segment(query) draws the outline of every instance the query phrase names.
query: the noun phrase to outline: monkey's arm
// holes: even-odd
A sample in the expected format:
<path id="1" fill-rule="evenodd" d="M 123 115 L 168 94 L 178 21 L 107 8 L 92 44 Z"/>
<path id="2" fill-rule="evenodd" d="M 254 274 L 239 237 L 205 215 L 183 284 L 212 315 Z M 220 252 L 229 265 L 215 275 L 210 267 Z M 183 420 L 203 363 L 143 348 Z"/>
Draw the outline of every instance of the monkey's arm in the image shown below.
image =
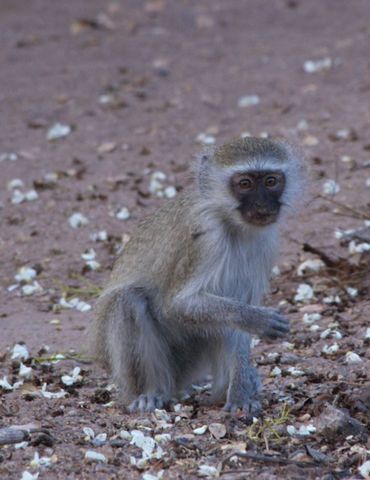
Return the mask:
<path id="1" fill-rule="evenodd" d="M 178 294 L 175 298 L 170 307 L 168 312 L 171 317 L 190 325 L 196 326 L 200 328 L 222 328 L 226 327 L 243 330 L 259 336 L 271 339 L 282 337 L 289 332 L 289 321 L 275 310 L 270 308 L 263 307 L 245 304 L 229 298 L 222 297 L 205 292 L 190 295 Z"/>

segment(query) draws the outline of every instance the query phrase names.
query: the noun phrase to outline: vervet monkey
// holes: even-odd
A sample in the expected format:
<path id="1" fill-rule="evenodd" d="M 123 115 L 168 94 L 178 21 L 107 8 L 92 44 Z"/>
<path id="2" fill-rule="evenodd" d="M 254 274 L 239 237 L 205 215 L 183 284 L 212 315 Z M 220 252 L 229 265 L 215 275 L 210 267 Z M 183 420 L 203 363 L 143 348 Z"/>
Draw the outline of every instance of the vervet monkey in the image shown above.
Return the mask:
<path id="1" fill-rule="evenodd" d="M 200 157 L 196 166 L 194 187 L 168 202 L 154 214 L 141 223 L 115 263 L 109 282 L 98 301 L 96 322 L 93 329 L 96 356 L 110 368 L 119 387 L 121 399 L 131 412 L 145 412 L 160 408 L 207 370 L 213 374 L 213 400 L 226 399 L 225 410 L 233 412 L 239 409 L 254 414 L 260 410 L 259 391 L 261 381 L 250 360 L 250 335 L 254 334 L 269 339 L 279 339 L 289 332 L 289 321 L 275 310 L 260 305 L 268 284 L 278 245 L 278 228 L 282 215 L 300 189 L 301 163 L 293 147 L 284 140 L 249 137 L 237 140 L 207 152 Z"/>

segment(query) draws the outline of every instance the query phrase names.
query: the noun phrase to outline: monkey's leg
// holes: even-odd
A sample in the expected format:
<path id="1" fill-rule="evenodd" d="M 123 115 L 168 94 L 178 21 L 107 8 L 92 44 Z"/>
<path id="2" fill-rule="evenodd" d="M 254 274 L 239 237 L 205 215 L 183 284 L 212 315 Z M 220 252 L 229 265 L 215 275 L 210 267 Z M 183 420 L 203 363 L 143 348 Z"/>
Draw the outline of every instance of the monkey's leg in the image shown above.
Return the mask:
<path id="1" fill-rule="evenodd" d="M 224 410 L 232 412 L 242 409 L 249 414 L 256 414 L 261 410 L 261 405 L 258 397 L 261 385 L 259 375 L 255 367 L 251 366 L 250 355 L 250 337 L 247 333 L 239 332 L 234 332 L 229 343 L 229 360 L 230 364 L 229 377 L 229 383 L 226 402 Z"/>
<path id="2" fill-rule="evenodd" d="M 171 354 L 169 346 L 158 323 L 149 310 L 148 302 L 143 291 L 137 288 L 127 288 L 117 291 L 109 301 L 110 305 L 109 331 L 108 336 L 110 340 L 109 354 L 114 378 L 118 384 L 125 403 L 131 402 L 128 407 L 131 412 L 140 411 L 150 411 L 159 408 L 172 397 L 174 388 L 174 376 L 172 370 Z"/>

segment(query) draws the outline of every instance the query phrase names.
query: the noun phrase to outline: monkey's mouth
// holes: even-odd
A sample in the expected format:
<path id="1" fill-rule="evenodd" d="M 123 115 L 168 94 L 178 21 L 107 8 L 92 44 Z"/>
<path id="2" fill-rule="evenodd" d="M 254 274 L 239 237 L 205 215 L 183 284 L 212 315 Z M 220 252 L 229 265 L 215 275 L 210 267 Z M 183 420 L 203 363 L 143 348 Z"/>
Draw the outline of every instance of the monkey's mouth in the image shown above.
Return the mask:
<path id="1" fill-rule="evenodd" d="M 278 213 L 263 213 L 255 212 L 243 216 L 246 222 L 256 226 L 266 226 L 276 222 L 278 215 Z"/>

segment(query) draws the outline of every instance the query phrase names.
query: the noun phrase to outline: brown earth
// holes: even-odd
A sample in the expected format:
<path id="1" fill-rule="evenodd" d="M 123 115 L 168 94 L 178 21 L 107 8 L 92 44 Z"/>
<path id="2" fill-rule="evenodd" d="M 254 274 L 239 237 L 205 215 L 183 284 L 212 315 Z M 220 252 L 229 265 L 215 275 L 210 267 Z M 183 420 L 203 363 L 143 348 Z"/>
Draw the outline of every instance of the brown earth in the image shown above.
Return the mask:
<path id="1" fill-rule="evenodd" d="M 0 111 L 1 115 L 0 136 L 0 259 L 0 381 L 5 374 L 12 385 L 19 377 L 19 364 L 9 359 L 14 343 L 25 342 L 33 358 L 25 362 L 33 368 L 33 380 L 10 392 L 0 387 L 0 427 L 32 423 L 45 428 L 52 436 L 35 432 L 26 448 L 0 447 L 0 479 L 20 479 L 23 471 L 40 472 L 39 479 L 141 478 L 145 471 L 130 464 L 130 456 L 140 457 L 140 450 L 127 440 L 113 441 L 120 431 L 148 427 L 146 434 L 171 433 L 171 442 L 163 446 L 164 456 L 144 466 L 153 475 L 164 469 L 163 478 L 197 478 L 199 464 L 217 467 L 222 478 L 356 478 L 370 448 L 366 435 L 359 426 L 331 434 L 322 427 L 328 405 L 343 409 L 368 429 L 370 416 L 369 345 L 364 338 L 370 315 L 369 253 L 350 255 L 347 242 L 334 238 L 335 229 L 360 229 L 370 217 L 370 188 L 365 185 L 370 176 L 370 7 L 367 0 L 327 0 L 227 1 L 215 0 L 90 1 L 2 0 L 0 7 Z M 223 413 L 219 406 L 200 406 L 198 393 L 191 396 L 179 422 L 174 420 L 178 413 L 171 412 L 165 431 L 154 416 L 127 416 L 113 403 L 115 395 L 105 390 L 110 378 L 81 356 L 84 332 L 93 314 L 58 307 L 63 292 L 70 298 L 75 294 L 90 304 L 109 271 L 124 234 L 128 236 L 139 220 L 167 200 L 148 194 L 150 174 L 158 170 L 167 173 L 167 183 L 181 190 L 189 181 L 189 165 L 201 146 L 196 139 L 200 132 L 215 136 L 217 145 L 241 133 L 283 135 L 304 148 L 312 176 L 307 202 L 285 228 L 280 264 L 281 274 L 273 280 L 272 293 L 266 301 L 273 305 L 281 304 L 294 325 L 287 344 L 258 344 L 254 355 L 264 375 L 266 402 L 263 420 L 251 428 L 243 414 L 233 418 Z M 35 267 L 42 291 L 28 297 L 8 289 L 21 266 Z M 13 205 L 9 182 L 17 178 L 24 182 L 23 193 L 36 188 L 38 199 Z M 319 273 L 297 277 L 296 268 L 305 258 L 317 258 L 314 248 L 327 264 Z M 221 462 L 241 444 L 254 454 L 278 456 L 280 465 L 264 458 Z M 186 437 L 194 428 L 214 422 L 225 424 L 227 434 L 218 440 L 208 432 L 194 438 Z M 293 301 L 299 283 L 310 283 L 316 292 L 311 307 Z M 109 435 L 104 446 L 92 446 L 81 429 L 87 426 Z M 47 141 L 47 130 L 57 122 L 71 126 L 72 132 L 64 138 Z M 316 424 L 317 432 L 305 437 L 288 435 L 286 425 Z M 61 384 L 61 376 L 77 365 L 82 366 L 82 381 L 70 387 Z M 80 254 L 93 247 L 102 269 L 89 272 Z M 330 58 L 330 67 L 314 73 L 304 72 L 304 61 Z M 65 399 L 48 399 L 35 395 L 46 381 L 49 391 L 69 390 Z M 309 309 L 323 313 L 316 331 L 302 321 L 303 313 Z M 67 220 L 76 211 L 88 217 L 90 224 L 73 230 Z M 109 463 L 87 463 L 83 455 L 90 449 L 104 453 Z M 335 179 L 341 190 L 335 197 L 321 195 L 326 180 Z M 53 459 L 51 466 L 32 468 L 30 464 L 35 452 Z M 260 104 L 244 108 L 237 107 L 239 97 L 258 94 Z M 102 230 L 108 231 L 108 242 L 93 243 L 89 234 Z M 53 365 L 46 358 L 62 351 L 70 358 Z M 124 222 L 113 214 L 124 205 L 132 215 Z M 348 365 L 345 354 L 355 351 L 362 361 Z M 340 295 L 341 303 L 328 305 L 322 300 L 329 295 Z M 335 354 L 323 354 L 324 345 L 339 345 Z M 44 175 L 55 171 L 56 183 L 45 182 Z M 269 376 L 276 365 L 282 370 L 282 376 Z M 358 295 L 352 298 L 345 288 L 357 288 Z M 367 230 L 356 241 L 370 241 Z M 296 376 L 287 370 L 294 367 L 305 374 Z M 319 337 L 329 327 L 329 338 Z M 16 161 L 9 160 L 9 152 L 17 155 Z M 343 139 L 336 132 L 346 130 Z"/>

